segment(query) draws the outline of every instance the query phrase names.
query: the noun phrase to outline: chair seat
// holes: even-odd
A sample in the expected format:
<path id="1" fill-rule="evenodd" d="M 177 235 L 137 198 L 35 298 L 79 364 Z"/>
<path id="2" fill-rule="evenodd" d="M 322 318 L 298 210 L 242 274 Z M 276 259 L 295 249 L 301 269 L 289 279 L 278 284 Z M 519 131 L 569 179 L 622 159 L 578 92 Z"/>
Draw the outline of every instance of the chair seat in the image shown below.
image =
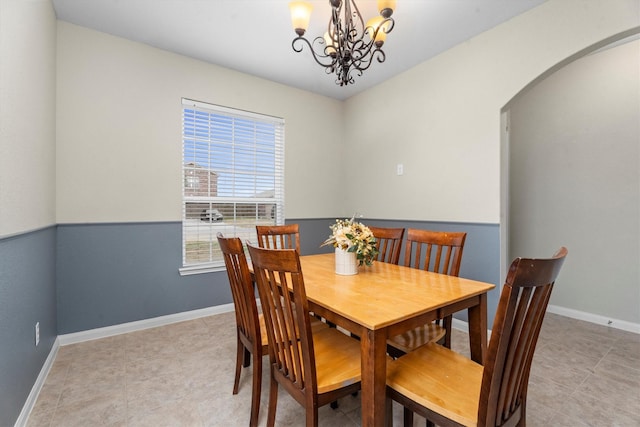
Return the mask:
<path id="1" fill-rule="evenodd" d="M 313 342 L 316 365 L 317 385 L 319 394 L 333 391 L 358 382 L 361 380 L 361 374 L 360 343 L 334 328 L 327 327 L 313 332 Z"/>
<path id="2" fill-rule="evenodd" d="M 391 346 L 399 350 L 404 353 L 408 353 L 428 343 L 440 341 L 446 334 L 446 329 L 436 323 L 432 322 L 418 327 L 388 339 L 387 343 Z"/>
<path id="3" fill-rule="evenodd" d="M 477 422 L 480 392 L 484 367 L 459 354 L 435 343 L 429 343 L 398 359 L 388 363 L 387 376 L 387 386 L 429 409 L 465 426 L 476 426 Z"/>

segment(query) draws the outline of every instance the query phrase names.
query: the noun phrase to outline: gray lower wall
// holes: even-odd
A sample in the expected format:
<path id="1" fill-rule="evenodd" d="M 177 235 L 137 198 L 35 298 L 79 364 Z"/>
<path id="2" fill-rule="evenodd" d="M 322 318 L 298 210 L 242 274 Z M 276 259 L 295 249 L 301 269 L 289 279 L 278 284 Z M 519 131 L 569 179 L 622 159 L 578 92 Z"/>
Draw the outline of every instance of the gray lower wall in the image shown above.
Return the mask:
<path id="1" fill-rule="evenodd" d="M 76 225 L 59 225 L 57 246 L 58 328 L 60 334 L 66 334 L 230 303 L 232 299 L 225 271 L 180 277 L 181 257 L 181 222 L 163 223 L 132 223 Z"/>
<path id="2" fill-rule="evenodd" d="M 0 426 L 13 426 L 52 348 L 58 333 L 56 321 L 55 248 L 56 228 L 52 226 L 44 229 L 0 240 Z M 40 344 L 35 346 L 35 323 L 40 322 Z"/>
<path id="3" fill-rule="evenodd" d="M 177 222 L 163 223 L 67 225 L 58 225 L 57 253 L 58 329 L 60 334 L 65 334 L 230 303 L 232 301 L 225 271 L 180 277 L 178 270 L 181 265 L 181 224 Z M 499 284 L 499 227 L 495 225 L 369 220 L 364 223 L 372 225 L 425 228 L 440 230 L 459 230 L 468 232 L 461 270 L 462 277 Z M 328 237 L 330 225 L 335 221 L 331 219 L 288 220 L 300 224 L 302 255 L 333 251 L 331 247 L 320 248 L 320 244 Z M 494 291 L 489 297 L 489 324 L 492 324 L 497 298 Z M 460 313 L 460 318 L 465 320 L 465 313 Z"/>

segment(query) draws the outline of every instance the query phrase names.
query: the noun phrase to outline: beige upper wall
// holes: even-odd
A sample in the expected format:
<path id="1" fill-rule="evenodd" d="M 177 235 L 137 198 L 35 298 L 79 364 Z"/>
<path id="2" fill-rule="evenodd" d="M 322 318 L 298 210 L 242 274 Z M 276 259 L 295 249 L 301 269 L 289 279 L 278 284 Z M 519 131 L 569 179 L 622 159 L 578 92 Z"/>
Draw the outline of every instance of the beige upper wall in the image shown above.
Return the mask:
<path id="1" fill-rule="evenodd" d="M 640 3 L 636 0 L 550 0 L 540 6 L 439 55 L 380 85 L 346 101 L 346 124 L 347 158 L 363 166 L 350 168 L 345 180 L 351 187 L 345 202 L 345 212 L 359 211 L 369 218 L 382 218 L 500 223 L 500 110 L 510 99 L 547 70 L 585 48 L 607 38 L 640 25 Z M 396 176 L 397 163 L 404 164 L 404 175 Z M 393 61 L 393 52 L 387 52 L 387 61 Z M 375 172 L 362 174 L 365 168 Z"/>
<path id="2" fill-rule="evenodd" d="M 414 219 L 498 223 L 500 208 L 500 109 L 526 85 L 548 69 L 586 47 L 618 33 L 640 25 L 640 4 L 635 0 L 594 1 L 552 0 L 436 57 L 383 84 L 343 103 L 59 21 L 58 25 L 57 216 L 58 223 L 180 220 L 180 97 L 186 97 L 286 118 L 286 216 L 292 218 L 345 216 L 357 211 L 371 218 Z M 404 163 L 405 175 L 395 176 L 396 163 Z M 324 123 L 339 124 L 327 128 Z"/>
<path id="3" fill-rule="evenodd" d="M 306 92 L 60 21 L 58 25 L 57 134 L 57 223 L 152 221 L 180 221 L 181 214 L 181 98 L 185 97 L 205 102 L 282 117 L 286 122 L 285 149 L 285 178 L 286 218 L 327 217 L 334 215 L 338 205 L 335 189 L 342 185 L 336 164 L 343 149 L 342 102 Z"/>
<path id="4" fill-rule="evenodd" d="M 20 1 L 16 0 L 0 0 L 0 7 L 0 237 L 37 229 L 55 224 L 55 64 L 56 46 L 55 42 L 56 18 L 49 0 Z"/>

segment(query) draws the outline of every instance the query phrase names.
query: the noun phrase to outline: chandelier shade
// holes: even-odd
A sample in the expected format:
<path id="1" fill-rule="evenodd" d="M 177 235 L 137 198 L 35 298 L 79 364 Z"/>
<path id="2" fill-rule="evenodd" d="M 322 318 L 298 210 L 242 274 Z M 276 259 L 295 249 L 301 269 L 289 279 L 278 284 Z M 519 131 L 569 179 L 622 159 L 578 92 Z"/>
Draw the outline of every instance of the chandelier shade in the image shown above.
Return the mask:
<path id="1" fill-rule="evenodd" d="M 300 36 L 304 35 L 309 24 L 311 14 L 314 6 L 310 3 L 305 1 L 292 1 L 289 5 L 293 27 L 296 33 Z"/>
<path id="2" fill-rule="evenodd" d="M 326 73 L 336 75 L 336 84 L 342 86 L 355 83 L 354 77 L 362 75 L 364 71 L 368 69 L 374 61 L 381 63 L 385 61 L 386 55 L 382 49 L 388 33 L 392 32 L 394 25 L 394 21 L 391 17 L 396 6 L 396 0 L 378 0 L 378 10 L 381 15 L 371 18 L 365 25 L 361 14 L 354 0 L 329 0 L 331 7 L 331 15 L 325 34 L 314 38 L 311 42 L 304 36 L 308 28 L 313 7 L 311 3 L 304 1 L 294 1 L 289 4 L 293 28 L 297 36 L 292 40 L 292 47 L 295 52 L 301 52 L 307 45 L 315 61 L 324 68 Z"/>

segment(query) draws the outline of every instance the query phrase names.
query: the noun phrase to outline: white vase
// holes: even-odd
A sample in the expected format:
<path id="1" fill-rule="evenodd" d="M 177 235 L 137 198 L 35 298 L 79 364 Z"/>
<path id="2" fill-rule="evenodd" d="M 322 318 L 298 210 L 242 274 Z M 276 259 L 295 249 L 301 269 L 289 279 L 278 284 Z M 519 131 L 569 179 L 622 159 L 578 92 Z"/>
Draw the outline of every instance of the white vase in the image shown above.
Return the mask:
<path id="1" fill-rule="evenodd" d="M 358 269 L 356 253 L 354 252 L 349 252 L 339 248 L 335 248 L 335 273 L 341 275 L 353 275 L 358 274 Z"/>

